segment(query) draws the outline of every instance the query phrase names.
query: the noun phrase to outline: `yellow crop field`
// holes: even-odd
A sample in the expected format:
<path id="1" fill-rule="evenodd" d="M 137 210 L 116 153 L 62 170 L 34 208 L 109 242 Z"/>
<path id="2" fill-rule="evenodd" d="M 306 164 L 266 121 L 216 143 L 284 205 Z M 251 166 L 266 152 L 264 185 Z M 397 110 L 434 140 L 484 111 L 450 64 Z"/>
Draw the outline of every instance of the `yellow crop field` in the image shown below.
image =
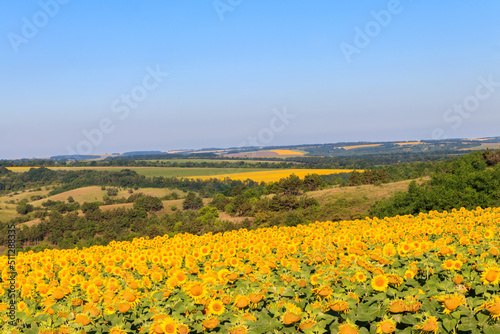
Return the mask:
<path id="1" fill-rule="evenodd" d="M 494 139 L 495 138 L 469 138 L 465 140 L 479 141 L 482 141 Z"/>
<path id="2" fill-rule="evenodd" d="M 258 182 L 273 182 L 278 181 L 282 178 L 285 178 L 293 174 L 294 174 L 301 178 L 305 177 L 307 174 L 330 175 L 330 174 L 347 173 L 354 171 L 353 169 L 284 169 L 280 170 L 275 170 L 252 172 L 248 172 L 228 174 L 201 176 L 195 178 L 204 180 L 213 178 L 222 179 L 229 178 L 232 180 L 237 180 L 244 181 L 248 179 Z"/>
<path id="3" fill-rule="evenodd" d="M 380 146 L 383 144 L 369 144 L 365 145 L 361 145 L 347 146 L 341 147 L 347 150 L 359 148 L 374 147 Z"/>
<path id="4" fill-rule="evenodd" d="M 498 262 L 500 239 L 499 234 L 500 208 L 477 209 L 469 211 L 463 209 L 391 218 L 333 222 L 318 222 L 304 226 L 231 231 L 221 234 L 162 236 L 150 240 L 142 238 L 79 250 L 47 250 L 41 253 L 20 253 L 15 257 L 1 256 L 0 325 L 4 333 L 110 333 L 114 334 L 149 333 L 371 333 L 498 333 L 500 312 L 500 268 Z"/>
<path id="5" fill-rule="evenodd" d="M 20 173 L 29 171 L 32 168 L 40 168 L 38 167 L 7 167 L 5 168 L 14 172 L 18 172 Z"/>
<path id="6" fill-rule="evenodd" d="M 416 145 L 421 144 L 423 143 L 419 141 L 416 141 L 412 142 L 401 142 L 395 144 L 402 146 L 407 145 Z"/>
<path id="7" fill-rule="evenodd" d="M 299 151 L 289 150 L 270 150 L 270 152 L 273 152 L 278 154 L 279 155 L 304 155 L 304 153 Z"/>

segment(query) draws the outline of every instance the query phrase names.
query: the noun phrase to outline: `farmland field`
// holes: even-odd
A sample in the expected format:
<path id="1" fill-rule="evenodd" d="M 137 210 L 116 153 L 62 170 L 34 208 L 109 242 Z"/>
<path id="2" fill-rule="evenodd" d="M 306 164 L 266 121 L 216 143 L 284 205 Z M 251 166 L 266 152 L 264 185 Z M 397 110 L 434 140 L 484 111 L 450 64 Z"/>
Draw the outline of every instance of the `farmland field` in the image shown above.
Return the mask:
<path id="1" fill-rule="evenodd" d="M 367 144 L 365 145 L 361 145 L 345 146 L 341 148 L 345 148 L 343 149 L 347 150 L 361 148 L 375 147 L 383 145 L 381 144 Z"/>
<path id="2" fill-rule="evenodd" d="M 42 253 L 20 253 L 11 268 L 5 255 L 0 258 L 4 293 L 0 294 L 0 317 L 4 331 L 14 328 L 6 322 L 9 305 L 7 290 L 11 270 L 17 272 L 17 328 L 23 333 L 63 332 L 110 333 L 309 333 L 499 333 L 500 325 L 495 321 L 500 315 L 498 250 L 500 208 L 478 208 L 470 212 L 464 209 L 390 218 L 318 223 L 305 226 L 232 231 L 224 234 L 163 236 L 150 240 L 142 238 L 79 250 L 47 250 Z"/>
<path id="3" fill-rule="evenodd" d="M 460 150 L 476 150 L 476 151 L 488 149 L 500 149 L 500 143 L 482 143 L 476 147 L 466 148 Z"/>
<path id="4" fill-rule="evenodd" d="M 301 150 L 259 150 L 261 151 L 256 151 L 244 152 L 236 153 L 224 154 L 224 156 L 234 158 L 241 158 L 245 157 L 256 158 L 270 157 L 275 158 L 283 158 L 295 156 L 302 156 L 308 152 Z"/>
<path id="5" fill-rule="evenodd" d="M 271 182 L 278 181 L 282 178 L 285 178 L 293 174 L 297 175 L 298 177 L 302 178 L 308 174 L 328 175 L 333 174 L 345 173 L 349 173 L 353 171 L 352 169 L 289 169 L 273 170 L 267 169 L 264 171 L 248 172 L 229 174 L 216 175 L 216 178 L 220 179 L 229 178 L 233 180 L 239 180 L 243 181 L 249 179 L 258 182 Z M 209 179 L 215 177 L 212 175 L 203 175 L 196 178 L 203 179 Z"/>
<path id="6" fill-rule="evenodd" d="M 57 170 L 89 170 L 112 171 L 117 171 L 125 169 L 129 169 L 134 171 L 141 175 L 152 177 L 156 177 L 160 176 L 167 177 L 181 177 L 207 179 L 215 177 L 222 179 L 229 177 L 235 180 L 242 180 L 251 179 L 259 182 L 262 181 L 266 182 L 277 181 L 281 178 L 294 174 L 300 177 L 304 177 L 305 175 L 315 173 L 321 175 L 344 173 L 349 173 L 353 171 L 352 169 L 282 169 L 260 168 L 211 168 L 169 167 L 50 167 L 50 169 Z M 14 171 L 20 171 L 20 169 L 14 169 Z"/>
<path id="7" fill-rule="evenodd" d="M 12 171 L 14 172 L 21 173 L 29 171 L 32 168 L 39 168 L 37 167 L 6 167 L 7 169 Z"/>
<path id="8" fill-rule="evenodd" d="M 210 163 L 227 162 L 234 162 L 232 163 L 240 162 L 244 162 L 249 164 L 253 164 L 261 162 L 264 162 L 272 164 L 273 163 L 280 163 L 280 161 L 255 160 L 233 159 L 201 159 L 195 158 L 197 159 L 181 158 L 175 158 L 173 159 L 164 159 L 142 160 L 135 160 L 138 161 L 143 161 L 148 162 L 155 161 L 166 162 L 170 162 L 175 163 L 173 162 L 182 163 L 192 162 L 195 163 L 202 163 L 206 162 Z"/>
<path id="9" fill-rule="evenodd" d="M 420 141 L 414 141 L 412 142 L 403 142 L 396 143 L 394 144 L 402 146 L 409 145 L 415 145 L 424 144 Z"/>
<path id="10" fill-rule="evenodd" d="M 304 152 L 295 150 L 289 150 L 279 149 L 281 150 L 275 149 L 277 150 L 270 150 L 270 152 L 273 152 L 278 154 L 279 155 L 291 156 L 296 155 L 300 156 L 304 155 Z"/>
<path id="11" fill-rule="evenodd" d="M 141 175 L 152 177 L 157 177 L 161 176 L 166 177 L 190 177 L 211 175 L 228 174 L 239 173 L 243 170 L 248 172 L 265 171 L 270 170 L 266 168 L 208 168 L 172 167 L 49 167 L 49 169 L 58 170 L 87 170 L 110 171 L 119 171 L 125 169 L 129 169 L 134 171 Z M 24 172 L 29 170 L 29 168 L 18 168 L 12 167 L 12 170 L 16 172 Z"/>

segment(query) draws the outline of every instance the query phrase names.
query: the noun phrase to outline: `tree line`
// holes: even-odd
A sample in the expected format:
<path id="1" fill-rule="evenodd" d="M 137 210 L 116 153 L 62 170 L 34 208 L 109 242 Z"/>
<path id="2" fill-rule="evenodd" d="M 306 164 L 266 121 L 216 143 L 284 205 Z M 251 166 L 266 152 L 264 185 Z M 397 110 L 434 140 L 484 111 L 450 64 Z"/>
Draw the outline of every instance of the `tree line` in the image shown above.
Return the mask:
<path id="1" fill-rule="evenodd" d="M 416 214 L 433 210 L 439 211 L 464 208 L 473 209 L 479 206 L 484 208 L 500 206 L 500 151 L 487 150 L 483 152 L 474 152 L 459 158 L 454 158 L 437 165 L 434 172 L 430 176 L 430 180 L 419 183 L 412 181 L 407 191 L 398 193 L 389 199 L 383 200 L 375 204 L 369 212 L 373 215 L 379 217 L 389 217 L 397 215 Z"/>

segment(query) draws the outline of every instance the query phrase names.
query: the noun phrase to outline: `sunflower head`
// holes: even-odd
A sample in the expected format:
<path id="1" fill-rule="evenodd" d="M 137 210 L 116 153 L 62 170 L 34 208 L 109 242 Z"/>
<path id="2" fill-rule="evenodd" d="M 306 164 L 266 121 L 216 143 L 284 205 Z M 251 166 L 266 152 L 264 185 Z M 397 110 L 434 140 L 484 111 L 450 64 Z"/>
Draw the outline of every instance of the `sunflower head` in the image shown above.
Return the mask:
<path id="1" fill-rule="evenodd" d="M 328 285 L 322 285 L 312 290 L 318 297 L 318 298 L 331 299 L 333 292 L 332 288 Z"/>
<path id="2" fill-rule="evenodd" d="M 396 286 L 398 286 L 402 284 L 403 282 L 403 278 L 398 275 L 394 274 L 388 274 L 386 276 L 388 280 L 389 284 Z"/>
<path id="3" fill-rule="evenodd" d="M 205 329 L 212 329 L 216 328 L 219 324 L 219 322 L 216 318 L 210 317 L 210 318 L 204 321 L 203 322 L 202 324 Z"/>
<path id="4" fill-rule="evenodd" d="M 389 334 L 394 332 L 396 329 L 396 322 L 394 319 L 390 318 L 384 317 L 384 319 L 377 324 L 377 328 L 376 332 L 379 333 Z"/>
<path id="5" fill-rule="evenodd" d="M 349 321 L 347 321 L 347 322 L 339 326 L 339 334 L 357 334 L 359 333 L 358 328 L 358 326 L 354 324 Z"/>
<path id="6" fill-rule="evenodd" d="M 389 312 L 394 313 L 402 313 L 406 311 L 407 306 L 405 302 L 403 300 L 399 299 L 392 300 L 388 308 Z"/>
<path id="7" fill-rule="evenodd" d="M 373 277 L 373 279 L 371 281 L 371 285 L 374 290 L 379 291 L 384 291 L 387 289 L 389 282 L 389 280 L 386 275 L 380 274 Z"/>
<path id="8" fill-rule="evenodd" d="M 464 295 L 456 293 L 453 294 L 440 296 L 436 298 L 438 301 L 442 302 L 442 304 L 444 308 L 443 313 L 448 314 L 455 310 L 457 308 L 462 305 L 465 305 L 466 300 L 464 296 Z"/>
<path id="9" fill-rule="evenodd" d="M 357 282 L 361 282 L 361 283 L 365 281 L 366 281 L 367 277 L 365 273 L 361 271 L 357 271 L 359 272 L 356 272 L 354 276 Z"/>
<path id="10" fill-rule="evenodd" d="M 197 282 L 192 282 L 194 283 L 187 284 L 184 290 L 185 290 L 189 297 L 193 298 L 193 299 L 197 300 L 206 296 L 207 292 L 205 287 L 204 284 Z"/>
<path id="11" fill-rule="evenodd" d="M 500 279 L 500 269 L 498 266 L 494 265 L 488 265 L 483 272 L 481 276 L 481 281 L 482 281 L 484 285 L 490 284 L 495 285 L 499 283 Z"/>
<path id="12" fill-rule="evenodd" d="M 500 297 L 495 295 L 494 297 L 493 295 L 493 300 L 491 300 L 481 305 L 478 309 L 478 311 L 483 309 L 487 311 L 491 317 L 495 320 L 499 318 L 500 318 Z"/>
<path id="13" fill-rule="evenodd" d="M 331 310 L 341 313 L 341 312 L 346 313 L 350 310 L 346 301 L 344 300 L 340 300 L 340 299 L 334 301 L 328 305 Z"/>
<path id="14" fill-rule="evenodd" d="M 294 324 L 301 320 L 301 315 L 299 315 L 289 311 L 288 311 L 284 313 L 283 318 L 283 322 L 285 325 L 289 325 Z"/>
<path id="15" fill-rule="evenodd" d="M 246 334 L 248 332 L 248 328 L 246 326 L 241 325 L 234 327 L 230 329 L 229 328 L 229 333 L 232 334 Z"/>
<path id="16" fill-rule="evenodd" d="M 216 315 L 220 315 L 224 313 L 225 311 L 225 307 L 224 303 L 220 300 L 215 299 L 211 301 L 210 301 L 207 307 L 207 313 Z"/>

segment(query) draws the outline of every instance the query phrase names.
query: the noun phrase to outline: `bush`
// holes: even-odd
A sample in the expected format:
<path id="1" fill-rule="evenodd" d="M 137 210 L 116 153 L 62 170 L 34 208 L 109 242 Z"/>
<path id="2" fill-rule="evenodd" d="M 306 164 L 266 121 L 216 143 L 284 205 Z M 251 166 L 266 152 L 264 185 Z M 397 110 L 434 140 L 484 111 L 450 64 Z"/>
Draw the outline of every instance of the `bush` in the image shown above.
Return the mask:
<path id="1" fill-rule="evenodd" d="M 294 210 L 298 208 L 300 204 L 299 201 L 296 196 L 290 195 L 276 195 L 270 200 L 269 207 L 270 209 L 274 211 L 280 211 L 284 210 L 289 211 Z"/>
<path id="2" fill-rule="evenodd" d="M 31 201 L 35 201 L 39 200 L 43 198 L 41 195 L 33 195 L 30 197 Z"/>
<path id="3" fill-rule="evenodd" d="M 99 209 L 100 203 L 98 202 L 90 202 L 92 203 L 85 202 L 81 207 L 82 212 L 85 213 L 94 211 Z"/>
<path id="4" fill-rule="evenodd" d="M 306 224 L 307 222 L 303 215 L 301 213 L 294 211 L 288 213 L 285 219 L 285 225 L 288 226 L 296 226 L 300 224 Z"/>
<path id="5" fill-rule="evenodd" d="M 33 211 L 34 211 L 34 206 L 30 204 L 28 204 L 26 200 L 22 200 L 18 206 L 17 205 L 16 210 L 19 214 L 24 215 L 25 215 Z"/>
<path id="6" fill-rule="evenodd" d="M 230 199 L 220 193 L 217 193 L 212 200 L 209 205 L 212 206 L 216 207 L 219 210 L 224 210 L 225 206 L 230 203 Z"/>
<path id="7" fill-rule="evenodd" d="M 197 210 L 203 207 L 203 203 L 202 199 L 193 192 L 189 192 L 186 197 L 183 203 L 183 209 L 186 210 L 190 209 L 193 210 Z"/>
<path id="8" fill-rule="evenodd" d="M 158 211 L 162 209 L 163 209 L 163 204 L 161 200 L 157 197 L 146 195 L 147 196 L 142 196 L 138 198 L 134 201 L 134 209 L 138 210 L 143 209 L 147 211 L 147 212 L 152 211 Z"/>
<path id="9" fill-rule="evenodd" d="M 111 197 L 119 195 L 118 194 L 118 189 L 116 188 L 108 188 L 107 193 L 107 195 Z"/>

